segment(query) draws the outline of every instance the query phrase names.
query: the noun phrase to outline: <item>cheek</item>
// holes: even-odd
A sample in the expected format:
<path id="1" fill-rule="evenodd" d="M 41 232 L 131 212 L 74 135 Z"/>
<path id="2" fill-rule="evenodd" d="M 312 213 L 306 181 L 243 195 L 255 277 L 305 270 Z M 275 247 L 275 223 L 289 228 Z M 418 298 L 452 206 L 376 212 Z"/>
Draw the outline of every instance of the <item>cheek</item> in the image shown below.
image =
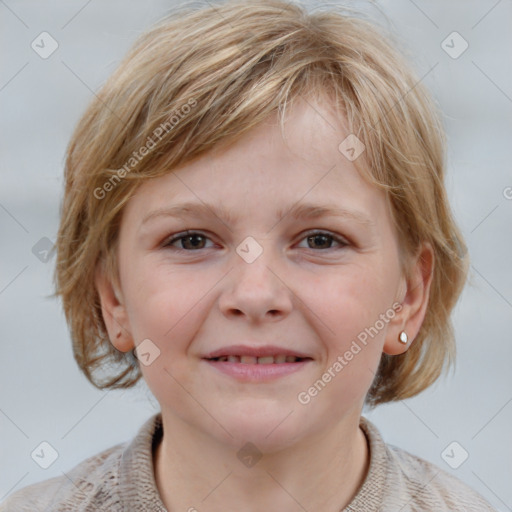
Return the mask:
<path id="1" fill-rule="evenodd" d="M 140 266 L 140 271 L 132 273 L 135 277 L 131 281 L 131 292 L 128 310 L 132 331 L 137 340 L 147 338 L 153 339 L 163 351 L 171 351 L 177 349 L 191 337 L 191 326 L 200 325 L 198 318 L 202 309 L 202 302 L 215 283 L 213 276 L 209 279 L 204 273 L 191 272 L 181 268 L 170 270 L 163 265 L 155 265 L 150 263 L 144 266 Z"/>
<path id="2" fill-rule="evenodd" d="M 329 279 L 306 284 L 304 289 L 316 290 L 312 301 L 308 304 L 312 311 L 317 314 L 327 327 L 326 331 L 343 346 L 366 328 L 371 326 L 379 319 L 379 315 L 387 310 L 393 304 L 392 286 L 382 277 L 384 271 L 372 265 L 370 261 L 367 265 L 354 265 L 339 268 L 339 271 L 330 274 Z"/>
<path id="3" fill-rule="evenodd" d="M 325 334 L 323 342 L 327 358 L 323 365 L 322 372 L 329 372 L 336 377 L 325 376 L 332 384 L 332 389 L 338 391 L 331 396 L 333 406 L 340 405 L 340 401 L 345 403 L 362 398 L 373 381 L 382 353 L 385 336 L 389 322 L 395 315 L 391 307 L 394 301 L 392 281 L 394 277 L 392 269 L 387 272 L 376 262 L 369 260 L 366 265 L 357 265 L 343 267 L 322 285 L 311 288 L 311 284 L 307 285 L 309 289 L 316 289 L 313 301 L 307 305 L 321 320 L 315 320 L 316 325 L 323 325 L 321 332 Z"/>
<path id="4" fill-rule="evenodd" d="M 128 312 L 132 334 L 137 345 L 148 338 L 157 348 L 150 345 L 157 355 L 149 365 L 139 364 L 144 379 L 154 395 L 161 404 L 166 404 L 176 409 L 192 407 L 191 399 L 184 390 L 191 389 L 194 378 L 193 373 L 184 361 L 191 342 L 195 337 L 199 328 L 203 323 L 208 299 L 207 295 L 219 278 L 180 269 L 171 272 L 162 266 L 150 265 L 145 269 L 133 274 L 138 276 L 131 281 L 131 291 Z"/>
<path id="5" fill-rule="evenodd" d="M 324 324 L 330 328 L 318 327 L 314 329 L 319 333 L 325 333 L 322 337 L 322 343 L 326 359 L 319 365 L 317 379 L 310 383 L 311 387 L 300 390 L 311 400 L 308 405 L 311 415 L 325 416 L 329 412 L 334 420 L 356 404 L 361 406 L 374 379 L 381 356 L 386 327 L 376 333 L 369 330 L 379 318 L 379 314 L 386 310 L 383 289 L 376 289 L 372 280 L 362 275 L 351 274 L 339 276 L 315 295 L 316 303 L 308 305 L 322 320 L 313 320 L 316 326 Z"/>

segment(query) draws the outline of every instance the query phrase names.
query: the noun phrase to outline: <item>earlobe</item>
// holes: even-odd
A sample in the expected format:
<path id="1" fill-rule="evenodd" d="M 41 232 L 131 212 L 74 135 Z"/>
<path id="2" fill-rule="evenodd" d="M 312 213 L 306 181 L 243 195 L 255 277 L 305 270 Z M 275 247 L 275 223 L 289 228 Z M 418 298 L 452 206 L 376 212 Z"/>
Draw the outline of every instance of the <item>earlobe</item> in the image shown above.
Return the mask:
<path id="1" fill-rule="evenodd" d="M 96 267 L 95 278 L 95 283 L 101 303 L 102 314 L 108 333 L 111 342 L 114 347 L 123 352 L 127 352 L 135 348 L 129 327 L 128 318 L 121 294 L 115 287 L 111 280 L 106 274 L 101 263 Z"/>
<path id="2" fill-rule="evenodd" d="M 383 352 L 389 355 L 397 355 L 402 354 L 406 352 L 410 346 L 413 340 L 409 335 L 406 330 L 401 330 L 403 331 L 399 331 L 395 338 L 391 337 L 389 330 L 388 332 L 383 349 Z"/>
<path id="3" fill-rule="evenodd" d="M 404 298 L 402 302 L 400 311 L 390 323 L 383 348 L 383 352 L 389 355 L 398 355 L 407 351 L 420 329 L 426 314 L 429 299 L 434 267 L 434 252 L 431 245 L 427 242 L 423 242 L 419 252 L 411 269 L 410 278 L 406 284 L 406 290 Z"/>

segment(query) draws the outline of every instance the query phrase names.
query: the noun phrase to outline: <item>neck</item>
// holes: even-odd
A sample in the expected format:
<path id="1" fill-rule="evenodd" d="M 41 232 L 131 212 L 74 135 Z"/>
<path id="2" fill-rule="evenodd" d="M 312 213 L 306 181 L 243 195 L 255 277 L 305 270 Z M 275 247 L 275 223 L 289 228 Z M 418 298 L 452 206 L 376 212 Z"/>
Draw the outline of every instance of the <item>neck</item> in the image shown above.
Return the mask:
<path id="1" fill-rule="evenodd" d="M 324 430 L 284 449 L 262 454 L 258 461 L 249 459 L 247 465 L 242 464 L 236 455 L 237 449 L 224 444 L 184 423 L 174 415 L 162 415 L 164 435 L 154 454 L 155 480 L 163 503 L 169 511 L 181 510 L 218 512 L 243 508 L 246 512 L 260 512 L 264 510 L 279 510 L 283 512 L 294 512 L 298 510 L 321 510 L 325 512 L 338 512 L 347 506 L 360 488 L 368 472 L 370 455 L 366 437 L 359 425 L 359 415 L 347 419 L 328 431 Z"/>

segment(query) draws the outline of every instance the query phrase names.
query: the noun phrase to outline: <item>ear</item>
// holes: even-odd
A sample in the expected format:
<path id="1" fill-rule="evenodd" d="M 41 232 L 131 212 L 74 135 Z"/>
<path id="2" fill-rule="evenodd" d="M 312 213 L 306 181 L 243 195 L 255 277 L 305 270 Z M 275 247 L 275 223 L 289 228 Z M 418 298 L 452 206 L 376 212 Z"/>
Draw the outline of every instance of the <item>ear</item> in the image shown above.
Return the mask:
<path id="1" fill-rule="evenodd" d="M 425 317 L 428 303 L 434 267 L 434 252 L 430 243 L 424 242 L 420 248 L 417 257 L 413 260 L 409 279 L 404 278 L 406 291 L 404 298 L 401 302 L 402 308 L 398 310 L 394 318 L 390 321 L 383 349 L 383 352 L 389 355 L 396 355 L 404 353 L 409 347 L 418 333 Z M 408 342 L 405 344 L 399 341 L 399 336 L 402 331 L 405 331 L 408 337 Z"/>
<path id="2" fill-rule="evenodd" d="M 122 296 L 117 286 L 107 275 L 101 262 L 96 266 L 95 277 L 95 284 L 99 295 L 103 317 L 108 333 L 112 345 L 120 351 L 127 352 L 135 348 L 131 334 L 127 313 L 124 305 Z"/>

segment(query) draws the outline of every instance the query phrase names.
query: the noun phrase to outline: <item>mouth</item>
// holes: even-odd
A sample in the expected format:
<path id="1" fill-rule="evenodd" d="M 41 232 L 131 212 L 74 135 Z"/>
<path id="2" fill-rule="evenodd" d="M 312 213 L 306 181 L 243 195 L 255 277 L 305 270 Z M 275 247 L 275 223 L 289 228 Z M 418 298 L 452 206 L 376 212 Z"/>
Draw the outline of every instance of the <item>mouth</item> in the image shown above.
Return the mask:
<path id="1" fill-rule="evenodd" d="M 223 375 L 241 382 L 265 382 L 289 376 L 309 366 L 314 359 L 306 354 L 270 345 L 257 347 L 245 345 L 238 345 L 216 350 L 201 358 L 207 365 L 215 371 L 215 375 Z"/>
<path id="2" fill-rule="evenodd" d="M 313 360 L 309 357 L 301 357 L 290 355 L 278 354 L 274 356 L 262 356 L 260 357 L 244 355 L 226 355 L 210 358 L 205 358 L 206 360 L 214 362 L 224 362 L 237 363 L 249 365 L 253 365 L 258 364 L 258 365 L 281 364 L 301 362 L 307 360 Z"/>

